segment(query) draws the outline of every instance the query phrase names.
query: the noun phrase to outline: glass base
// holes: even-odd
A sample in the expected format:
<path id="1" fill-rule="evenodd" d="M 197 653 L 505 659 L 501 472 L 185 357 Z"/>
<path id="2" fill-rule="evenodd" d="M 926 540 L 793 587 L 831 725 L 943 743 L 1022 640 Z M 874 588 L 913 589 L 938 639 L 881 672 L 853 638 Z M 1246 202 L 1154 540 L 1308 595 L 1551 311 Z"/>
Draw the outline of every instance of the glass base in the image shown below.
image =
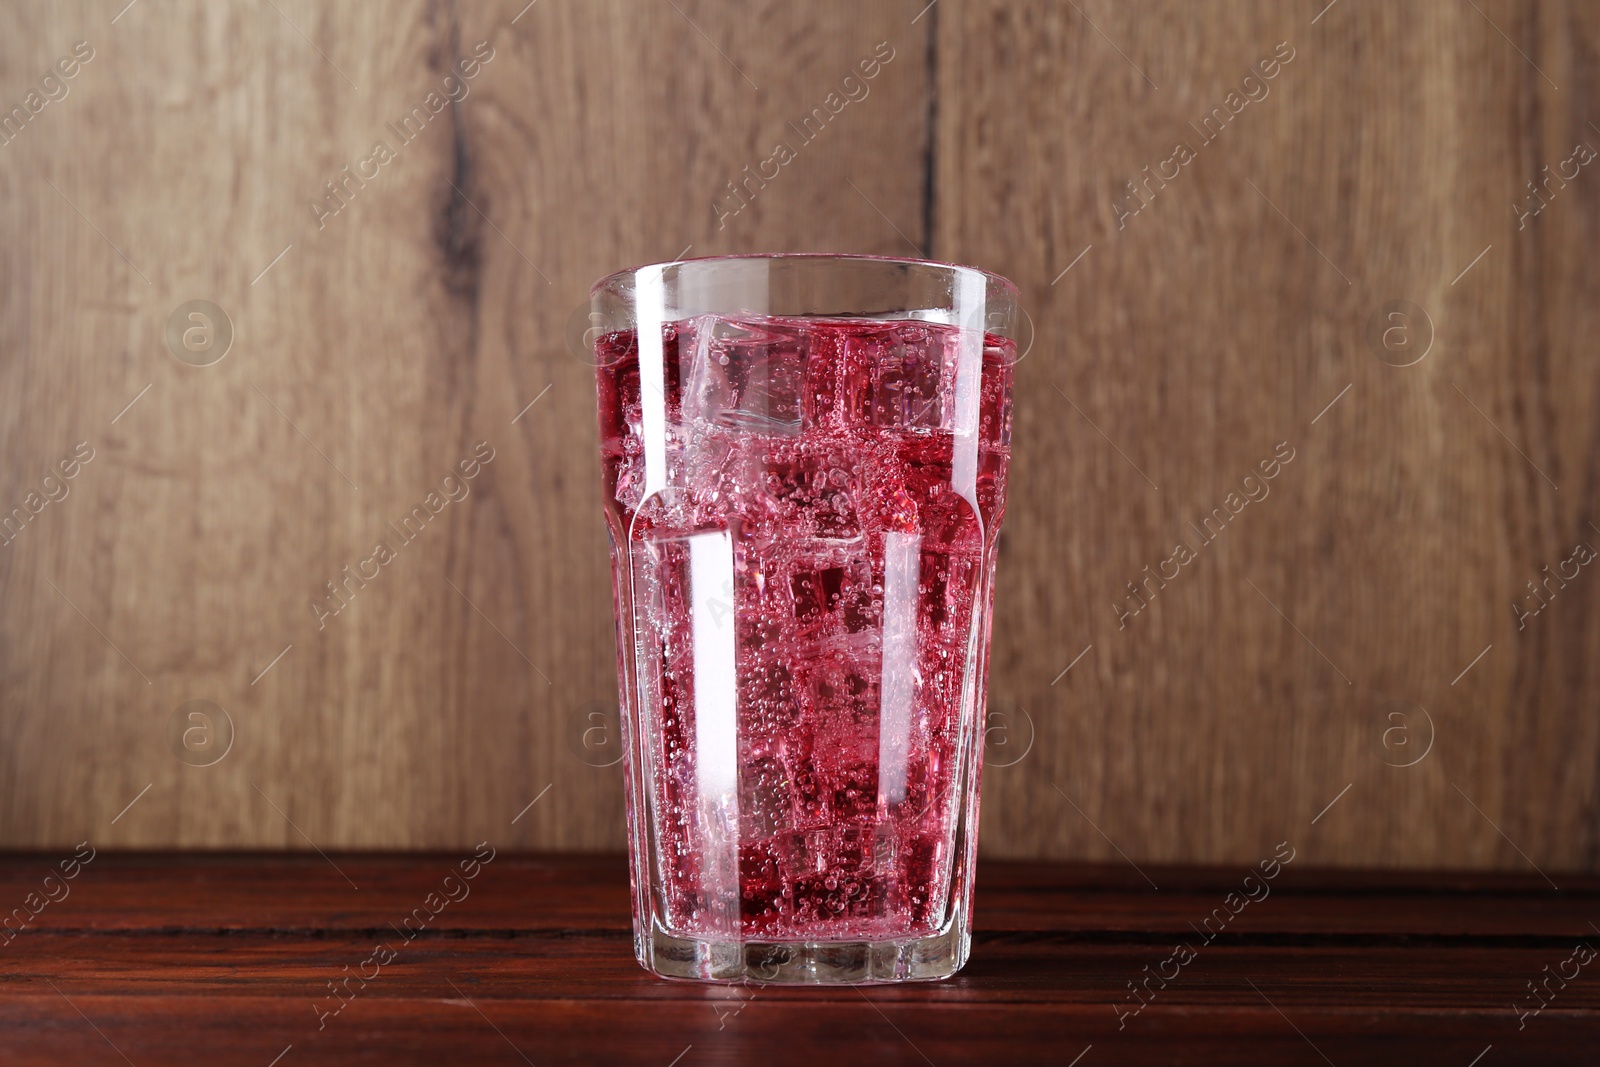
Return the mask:
<path id="1" fill-rule="evenodd" d="M 946 928 L 934 934 L 894 939 L 802 942 L 722 941 L 676 936 L 654 923 L 650 932 L 635 934 L 636 957 L 645 969 L 664 978 L 736 983 L 821 985 L 874 984 L 949 978 L 965 964 L 970 954 L 970 934 L 965 911 L 956 907 Z"/>

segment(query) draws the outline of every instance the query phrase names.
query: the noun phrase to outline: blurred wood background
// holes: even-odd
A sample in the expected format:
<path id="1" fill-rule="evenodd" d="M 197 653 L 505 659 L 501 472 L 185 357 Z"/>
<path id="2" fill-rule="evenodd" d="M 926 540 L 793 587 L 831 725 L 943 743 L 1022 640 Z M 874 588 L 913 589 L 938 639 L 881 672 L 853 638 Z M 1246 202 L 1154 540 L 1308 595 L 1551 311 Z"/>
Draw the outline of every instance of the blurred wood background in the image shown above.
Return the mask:
<path id="1" fill-rule="evenodd" d="M 1254 863 L 1285 838 L 1317 863 L 1565 870 L 1600 867 L 1600 571 L 1573 558 L 1580 543 L 1599 548 L 1600 364 L 1594 359 L 1600 172 L 1576 148 L 1600 149 L 1600 11 L 1576 2 L 1371 2 L 726 4 L 703 1 L 318 4 L 303 0 L 6 4 L 0 18 L 0 296 L 0 516 L 27 511 L 0 544 L 0 846 L 462 847 L 620 848 L 621 778 L 605 747 L 614 722 L 615 660 L 590 369 L 568 349 L 569 318 L 598 276 L 640 262 L 751 250 L 823 250 L 926 256 L 996 269 L 1020 284 L 1037 336 L 1019 372 L 1014 464 L 997 595 L 983 845 L 988 855 Z M 335 616 L 327 591 L 482 442 L 494 456 Z M 220 306 L 234 330 L 225 358 L 193 367 L 168 351 L 168 318 L 193 299 Z M 736 214 L 727 190 L 833 92 L 849 102 Z M 1253 501 L 1243 479 L 1282 444 L 1294 455 Z M 206 766 L 174 739 L 195 725 L 227 755 Z M 1197 549 L 1166 584 L 1146 580 L 1183 541 Z M 44 480 L 82 443 L 94 451 L 71 479 Z M 1213 543 L 1193 532 L 1218 507 L 1231 518 Z M 856 67 L 886 45 L 893 55 L 868 82 Z M 187 718 L 197 699 L 224 708 L 228 720 Z M 419 106 L 409 141 L 392 130 Z"/>

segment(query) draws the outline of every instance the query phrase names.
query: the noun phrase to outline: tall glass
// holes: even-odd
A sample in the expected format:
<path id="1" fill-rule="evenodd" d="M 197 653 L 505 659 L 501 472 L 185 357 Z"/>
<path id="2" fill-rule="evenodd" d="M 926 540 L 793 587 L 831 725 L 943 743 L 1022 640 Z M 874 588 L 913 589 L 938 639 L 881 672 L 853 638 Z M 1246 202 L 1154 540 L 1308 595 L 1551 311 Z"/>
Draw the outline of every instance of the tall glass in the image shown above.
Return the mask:
<path id="1" fill-rule="evenodd" d="M 810 983 L 946 978 L 966 962 L 969 946 L 992 587 L 1008 460 L 1017 290 L 1005 279 L 962 266 L 856 256 L 762 255 L 684 261 L 621 271 L 592 289 L 604 495 L 613 565 L 637 959 L 665 977 Z"/>

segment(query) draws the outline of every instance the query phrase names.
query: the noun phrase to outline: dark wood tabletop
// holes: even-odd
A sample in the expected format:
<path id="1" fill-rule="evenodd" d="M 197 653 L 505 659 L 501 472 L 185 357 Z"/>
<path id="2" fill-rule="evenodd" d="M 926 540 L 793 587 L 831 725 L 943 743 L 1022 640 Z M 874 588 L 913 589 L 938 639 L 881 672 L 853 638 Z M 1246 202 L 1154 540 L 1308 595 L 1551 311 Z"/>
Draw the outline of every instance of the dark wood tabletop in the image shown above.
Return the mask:
<path id="1" fill-rule="evenodd" d="M 1272 1064 L 1442 1064 L 1460 1067 L 1600 1063 L 1600 878 L 1508 875 L 1356 872 L 1284 867 L 1274 881 L 1245 883 L 1245 870 L 1125 868 L 989 862 L 980 867 L 972 962 L 948 982 L 841 988 L 714 985 L 656 980 L 632 959 L 626 866 L 622 857 L 493 855 L 469 881 L 444 882 L 464 857 L 449 855 L 100 854 L 72 863 L 69 853 L 0 856 L 0 905 L 11 915 L 0 932 L 0 1063 L 110 1065 L 605 1064 L 693 1067 L 711 1064 Z M 415 934 L 403 921 L 421 907 L 429 923 Z"/>

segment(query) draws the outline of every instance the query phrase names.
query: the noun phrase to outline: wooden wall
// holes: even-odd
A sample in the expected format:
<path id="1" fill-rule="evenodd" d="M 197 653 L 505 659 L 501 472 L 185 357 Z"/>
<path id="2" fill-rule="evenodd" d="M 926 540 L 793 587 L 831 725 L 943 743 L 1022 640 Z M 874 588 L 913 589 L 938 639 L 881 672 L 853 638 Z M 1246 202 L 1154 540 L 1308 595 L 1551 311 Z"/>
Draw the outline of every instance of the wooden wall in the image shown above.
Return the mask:
<path id="1" fill-rule="evenodd" d="M 616 671 L 589 368 L 567 349 L 569 317 L 597 276 L 639 262 L 760 249 L 927 255 L 997 269 L 1019 282 L 1037 335 L 1018 377 L 1014 471 L 998 587 L 983 844 L 990 855 L 1252 863 L 1287 838 L 1320 864 L 1587 869 L 1600 867 L 1600 569 L 1575 562 L 1578 544 L 1596 547 L 1600 174 L 1574 148 L 1600 149 L 1600 15 L 1581 3 L 1048 3 L 720 4 L 703 1 L 358 4 L 114 2 L 7 5 L 0 13 L 0 109 L 30 112 L 0 151 L 0 512 L 47 500 L 0 549 L 0 845 L 319 847 L 620 847 L 621 781 L 604 748 Z M 726 192 L 860 63 L 890 48 L 878 75 L 745 206 Z M 476 476 L 335 615 L 325 590 L 465 460 Z M 203 344 L 183 363 L 168 346 L 168 318 L 194 299 L 222 308 L 234 333 L 224 359 Z M 234 737 L 216 763 L 175 739 L 198 722 L 226 741 L 221 719 L 188 720 L 196 699 L 224 708 Z M 30 98 L 79 40 L 93 56 Z M 1525 584 L 1566 572 L 1541 609 Z M 390 129 L 420 105 L 409 141 Z M 42 481 L 64 459 L 74 478 Z"/>

